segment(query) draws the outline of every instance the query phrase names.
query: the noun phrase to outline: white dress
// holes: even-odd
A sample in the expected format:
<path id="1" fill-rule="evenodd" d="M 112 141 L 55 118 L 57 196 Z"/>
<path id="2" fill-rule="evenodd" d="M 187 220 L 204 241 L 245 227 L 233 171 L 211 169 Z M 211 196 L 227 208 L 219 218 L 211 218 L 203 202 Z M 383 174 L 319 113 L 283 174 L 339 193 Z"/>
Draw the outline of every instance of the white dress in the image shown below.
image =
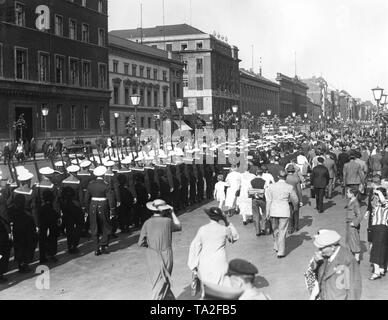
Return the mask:
<path id="1" fill-rule="evenodd" d="M 188 261 L 188 267 L 192 270 L 197 269 L 199 279 L 203 282 L 214 284 L 221 284 L 228 270 L 228 261 L 226 253 L 226 242 L 236 242 L 239 238 L 238 232 L 232 224 L 226 227 L 212 220 L 210 223 L 199 228 L 197 233 L 190 246 Z"/>
<path id="2" fill-rule="evenodd" d="M 220 181 L 215 184 L 214 193 L 214 198 L 218 201 L 219 205 L 219 208 L 222 209 L 224 203 L 226 198 L 225 191 L 226 183 L 222 181 Z"/>
<path id="3" fill-rule="evenodd" d="M 240 195 L 237 200 L 237 204 L 240 210 L 240 214 L 242 215 L 243 219 L 243 221 L 246 221 L 246 218 L 253 215 L 252 210 L 252 199 L 248 197 L 248 192 L 251 187 L 251 181 L 257 176 L 247 171 L 241 174 L 241 182 Z"/>
<path id="4" fill-rule="evenodd" d="M 241 181 L 241 175 L 239 172 L 233 171 L 227 175 L 226 180 L 228 187 L 226 195 L 225 206 L 229 208 L 233 208 L 235 206 L 236 194 L 239 189 L 240 189 Z"/>

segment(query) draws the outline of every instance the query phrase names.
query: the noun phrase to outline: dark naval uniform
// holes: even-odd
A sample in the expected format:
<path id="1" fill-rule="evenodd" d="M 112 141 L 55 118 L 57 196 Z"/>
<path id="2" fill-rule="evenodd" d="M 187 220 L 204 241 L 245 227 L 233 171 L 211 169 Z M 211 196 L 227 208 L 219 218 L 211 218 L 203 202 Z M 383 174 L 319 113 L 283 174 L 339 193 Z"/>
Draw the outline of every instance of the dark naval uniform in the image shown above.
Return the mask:
<path id="1" fill-rule="evenodd" d="M 78 172 L 77 177 L 80 182 L 80 186 L 82 190 L 82 195 L 81 199 L 82 199 L 81 206 L 86 212 L 87 210 L 87 204 L 85 203 L 86 195 L 87 188 L 90 182 L 94 180 L 94 176 L 87 170 L 86 169 L 82 169 Z M 85 221 L 85 218 L 82 219 L 82 224 L 83 234 L 87 236 L 89 232 L 90 226 L 90 219 L 88 215 Z"/>
<path id="2" fill-rule="evenodd" d="M 207 162 L 204 166 L 204 173 L 206 184 L 206 199 L 209 200 L 213 199 L 213 196 L 215 181 L 214 182 L 215 169 L 213 164 L 209 164 Z"/>
<path id="3" fill-rule="evenodd" d="M 98 178 L 94 181 L 90 182 L 88 188 L 87 187 L 86 203 L 90 203 L 89 210 L 91 229 L 92 235 L 95 239 L 96 247 L 96 255 L 106 252 L 105 249 L 108 246 L 109 236 L 111 234 L 112 228 L 110 219 L 111 213 L 114 207 L 114 200 L 111 191 L 109 187 L 102 178 Z"/>
<path id="4" fill-rule="evenodd" d="M 173 206 L 175 210 L 180 210 L 179 209 L 184 206 L 181 204 L 180 194 L 181 186 L 181 174 L 179 166 L 176 164 L 171 164 L 170 169 L 172 177 L 173 185 L 174 191 L 173 189 L 172 198 L 172 206 Z"/>
<path id="5" fill-rule="evenodd" d="M 197 181 L 196 185 L 197 189 L 197 202 L 201 203 L 204 199 L 204 169 L 203 164 L 194 164 L 197 174 Z"/>
<path id="6" fill-rule="evenodd" d="M 187 207 L 188 205 L 188 196 L 189 178 L 185 163 L 182 163 L 177 166 L 177 172 L 179 169 L 180 175 L 180 183 L 181 187 L 180 192 L 180 205 L 183 209 Z"/>
<path id="7" fill-rule="evenodd" d="M 4 280 L 3 275 L 8 271 L 8 267 L 10 255 L 11 247 L 12 244 L 9 236 L 11 233 L 10 222 L 8 214 L 7 205 L 7 200 L 9 193 L 6 186 L 5 188 L 0 189 L 0 256 L 1 254 L 0 263 L 0 284 Z"/>

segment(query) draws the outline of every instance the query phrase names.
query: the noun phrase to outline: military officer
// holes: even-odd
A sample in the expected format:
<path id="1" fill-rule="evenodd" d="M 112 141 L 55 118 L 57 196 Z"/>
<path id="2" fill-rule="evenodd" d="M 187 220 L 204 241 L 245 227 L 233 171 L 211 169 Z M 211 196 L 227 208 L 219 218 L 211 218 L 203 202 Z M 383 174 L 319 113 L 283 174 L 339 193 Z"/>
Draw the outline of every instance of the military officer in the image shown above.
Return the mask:
<path id="1" fill-rule="evenodd" d="M 108 185 L 104 182 L 103 177 L 107 170 L 104 166 L 99 166 L 92 172 L 96 178 L 96 181 L 91 181 L 88 186 L 86 196 L 86 203 L 90 204 L 89 211 L 92 235 L 95 240 L 96 248 L 95 255 L 97 256 L 109 253 L 107 249 L 109 242 L 109 236 L 112 230 L 111 219 L 115 214 L 115 207 L 112 193 Z"/>

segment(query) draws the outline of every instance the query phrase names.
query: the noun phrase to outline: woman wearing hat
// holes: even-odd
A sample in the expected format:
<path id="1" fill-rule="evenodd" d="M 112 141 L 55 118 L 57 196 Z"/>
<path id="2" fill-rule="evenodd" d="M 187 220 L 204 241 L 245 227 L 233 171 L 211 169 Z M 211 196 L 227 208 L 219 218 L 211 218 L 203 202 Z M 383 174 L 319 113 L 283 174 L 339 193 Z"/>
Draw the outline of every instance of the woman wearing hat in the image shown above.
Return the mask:
<path id="1" fill-rule="evenodd" d="M 147 248 L 146 253 L 148 269 L 152 285 L 152 291 L 151 300 L 166 300 L 175 299 L 174 295 L 171 290 L 171 275 L 173 267 L 172 236 L 172 232 L 181 231 L 182 227 L 180 222 L 176 216 L 172 207 L 168 205 L 164 200 L 157 200 L 147 203 L 147 208 L 153 212 L 153 216 L 145 222 L 141 230 L 138 242 L 139 246 Z"/>
<path id="2" fill-rule="evenodd" d="M 239 239 L 239 234 L 233 225 L 229 223 L 226 216 L 221 209 L 214 207 L 209 209 L 205 209 L 205 213 L 209 216 L 210 222 L 199 229 L 190 246 L 188 261 L 188 267 L 194 272 L 198 272 L 199 279 L 203 282 L 217 284 L 221 284 L 228 270 L 228 261 L 226 253 L 226 245 L 227 241 L 233 243 Z M 219 223 L 220 221 L 224 222 L 224 226 Z"/>

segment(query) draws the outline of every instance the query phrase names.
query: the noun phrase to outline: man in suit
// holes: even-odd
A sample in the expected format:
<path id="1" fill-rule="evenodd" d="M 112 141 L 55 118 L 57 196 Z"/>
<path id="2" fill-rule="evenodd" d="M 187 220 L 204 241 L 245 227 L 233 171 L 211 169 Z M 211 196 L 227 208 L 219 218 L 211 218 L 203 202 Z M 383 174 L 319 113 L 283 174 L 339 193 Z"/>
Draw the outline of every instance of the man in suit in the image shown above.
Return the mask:
<path id="1" fill-rule="evenodd" d="M 332 198 L 332 193 L 335 187 L 335 180 L 337 169 L 337 167 L 335 161 L 329 151 L 327 151 L 325 160 L 324 164 L 327 169 L 328 169 L 329 173 L 329 181 L 327 194 L 327 198 L 330 199 Z"/>
<path id="2" fill-rule="evenodd" d="M 355 161 L 355 156 L 353 152 L 350 157 L 350 162 L 346 163 L 343 169 L 343 178 L 344 180 L 343 185 L 348 188 L 352 188 L 353 190 L 358 191 L 360 186 L 360 184 L 364 183 L 364 174 L 361 165 Z"/>
<path id="3" fill-rule="evenodd" d="M 314 189 L 315 194 L 316 198 L 316 209 L 317 209 L 319 213 L 323 213 L 323 198 L 325 194 L 325 190 L 329 183 L 330 175 L 328 170 L 324 165 L 324 161 L 325 161 L 323 157 L 318 157 L 317 162 L 318 160 L 318 165 L 312 170 L 311 179 L 311 183 Z"/>
<path id="4" fill-rule="evenodd" d="M 285 250 L 286 234 L 288 229 L 289 221 L 291 215 L 289 202 L 290 204 L 290 201 L 295 209 L 299 205 L 298 197 L 293 187 L 285 182 L 287 175 L 283 169 L 279 174 L 279 181 L 276 183 L 271 185 L 266 189 L 265 194 L 267 205 L 267 218 L 271 216 L 271 220 L 274 233 L 274 249 L 277 253 L 278 258 L 285 258 Z"/>
<path id="5" fill-rule="evenodd" d="M 267 168 L 268 173 L 270 173 L 274 178 L 276 183 L 277 181 L 278 183 L 279 177 L 278 179 L 280 171 L 284 171 L 285 169 L 284 167 L 279 164 L 279 157 L 276 156 L 272 161 L 271 159 L 271 163 L 270 163 L 266 166 Z"/>
<path id="6" fill-rule="evenodd" d="M 302 197 L 302 193 L 301 182 L 299 177 L 296 173 L 296 169 L 293 165 L 289 165 L 287 169 L 288 176 L 287 174 L 286 182 L 292 186 L 298 197 L 298 204 L 296 207 L 292 207 L 291 209 L 290 226 L 290 231 L 289 229 L 290 234 L 293 234 L 294 232 L 299 230 L 299 208 L 302 203 L 303 205 Z"/>
<path id="7" fill-rule="evenodd" d="M 354 257 L 348 249 L 339 244 L 341 237 L 337 232 L 329 230 L 321 230 L 315 239 L 314 244 L 319 250 L 314 256 L 313 269 L 318 275 L 319 290 L 317 297 L 322 300 L 360 300 L 362 289 L 362 283 L 359 265 Z"/>

